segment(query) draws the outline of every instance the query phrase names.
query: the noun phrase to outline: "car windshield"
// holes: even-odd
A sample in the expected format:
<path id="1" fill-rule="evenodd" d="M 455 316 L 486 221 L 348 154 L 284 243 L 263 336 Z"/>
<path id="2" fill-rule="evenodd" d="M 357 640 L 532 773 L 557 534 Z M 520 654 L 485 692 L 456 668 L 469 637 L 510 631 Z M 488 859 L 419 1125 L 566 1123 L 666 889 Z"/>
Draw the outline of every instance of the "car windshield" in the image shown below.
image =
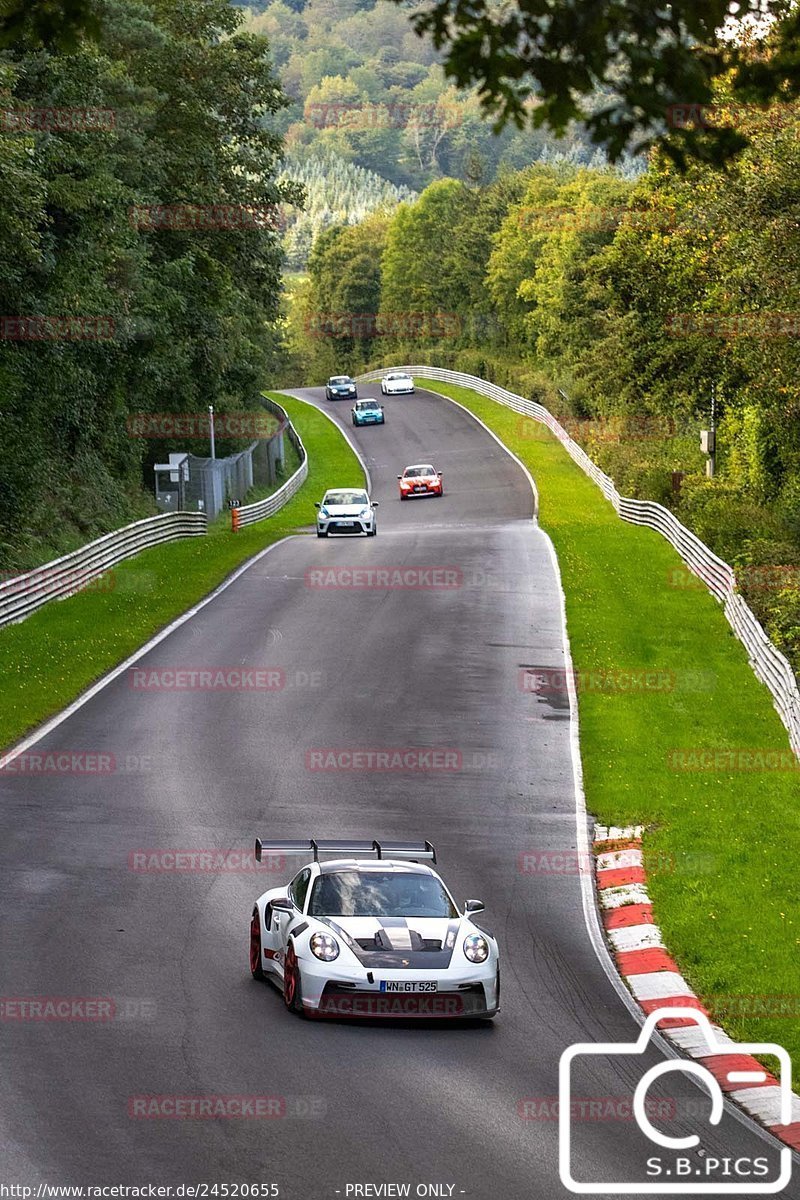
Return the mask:
<path id="1" fill-rule="evenodd" d="M 326 493 L 323 503 L 325 505 L 364 505 L 368 504 L 368 498 L 366 492 L 356 491 L 338 491 Z"/>
<path id="2" fill-rule="evenodd" d="M 377 402 L 373 400 L 366 400 L 368 401 L 358 402 L 357 407 L 360 411 L 369 410 L 375 410 L 379 407 Z"/>
<path id="3" fill-rule="evenodd" d="M 432 875 L 413 872 L 391 872 L 378 870 L 358 871 L 352 869 L 323 873 L 315 882 L 308 911 L 310 915 L 352 917 L 366 916 L 379 917 L 415 917 L 455 918 L 458 914 L 440 881 Z"/>
<path id="4" fill-rule="evenodd" d="M 435 473 L 431 466 L 416 466 L 407 468 L 404 473 L 405 477 L 421 477 L 431 475 Z"/>
<path id="5" fill-rule="evenodd" d="M 394 374 L 386 376 L 387 380 L 392 381 L 397 381 L 404 380 L 408 378 L 408 376 L 400 374 Z"/>
<path id="6" fill-rule="evenodd" d="M 329 381 L 330 384 L 335 385 L 343 385 L 350 384 L 352 381 L 350 377 L 332 377 Z"/>

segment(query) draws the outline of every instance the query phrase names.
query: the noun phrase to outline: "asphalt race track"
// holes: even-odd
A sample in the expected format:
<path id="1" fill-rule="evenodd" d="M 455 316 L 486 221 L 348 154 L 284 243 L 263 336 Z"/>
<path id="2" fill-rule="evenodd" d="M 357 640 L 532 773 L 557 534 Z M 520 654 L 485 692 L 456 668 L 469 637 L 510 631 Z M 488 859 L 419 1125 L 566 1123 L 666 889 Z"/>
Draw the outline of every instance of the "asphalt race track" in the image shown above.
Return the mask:
<path id="1" fill-rule="evenodd" d="M 600 964 L 587 933 L 576 870 L 521 870 L 524 852 L 563 854 L 577 849 L 568 701 L 557 688 L 545 698 L 525 692 L 523 668 L 564 666 L 559 593 L 547 541 L 534 525 L 531 487 L 519 466 L 466 413 L 429 393 L 386 399 L 386 426 L 351 429 L 348 402 L 327 403 L 322 389 L 300 393 L 343 422 L 368 464 L 379 509 L 377 539 L 290 538 L 262 557 L 224 592 L 137 662 L 137 669 L 241 667 L 282 670 L 280 689 L 249 691 L 153 690 L 122 674 L 44 738 L 35 749 L 113 754 L 115 769 L 101 776 L 0 775 L 1 1012 L 0 1177 L 22 1184 L 276 1184 L 287 1199 L 393 1194 L 353 1190 L 353 1185 L 438 1185 L 424 1194 L 491 1200 L 551 1200 L 569 1195 L 558 1179 L 558 1057 L 573 1042 L 631 1042 L 639 1030 Z M 483 898 L 485 923 L 500 939 L 503 970 L 501 1011 L 495 1022 L 451 1025 L 435 1020 L 386 1023 L 306 1021 L 288 1014 L 276 989 L 251 981 L 247 964 L 249 915 L 256 895 L 290 876 L 264 870 L 155 870 L 145 851 L 251 851 L 256 834 L 264 838 L 339 837 L 430 838 L 437 848 L 441 871 L 459 900 Z M 624 1111 L 643 1069 L 661 1059 L 652 1049 L 643 1063 L 590 1059 L 576 1074 L 575 1097 L 601 1102 L 600 1119 L 580 1102 L 574 1128 L 573 1174 L 620 1194 L 613 1181 L 646 1181 L 646 1158 L 658 1153 Z M 715 1130 L 706 1126 L 702 1090 L 674 1075 L 655 1089 L 669 1133 L 701 1132 L 705 1155 L 777 1159 L 770 1143 L 729 1111 Z M 318 749 L 444 748 L 457 752 L 448 770 L 311 770 Z M 273 1096 L 276 1116 L 199 1119 L 137 1116 L 135 1098 Z M 109 1020 L 22 1020 L 14 997 L 107 997 Z M 444 472 L 445 496 L 399 503 L 395 478 L 407 464 L 428 460 Z M 403 567 L 420 587 L 347 587 L 352 568 Z M 688 1151 L 692 1179 L 702 1179 L 703 1153 Z"/>

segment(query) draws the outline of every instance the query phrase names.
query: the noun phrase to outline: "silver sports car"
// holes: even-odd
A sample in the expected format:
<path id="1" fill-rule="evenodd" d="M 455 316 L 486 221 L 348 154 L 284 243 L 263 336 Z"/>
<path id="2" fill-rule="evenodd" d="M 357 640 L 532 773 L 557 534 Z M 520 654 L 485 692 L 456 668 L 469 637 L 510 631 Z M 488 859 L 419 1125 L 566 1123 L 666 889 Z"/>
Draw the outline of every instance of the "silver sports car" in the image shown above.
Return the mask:
<path id="1" fill-rule="evenodd" d="M 271 979 L 281 990 L 288 1009 L 309 1016 L 358 1017 L 494 1017 L 499 1007 L 499 967 L 497 942 L 472 919 L 484 906 L 479 900 L 468 900 L 461 909 L 433 867 L 436 857 L 432 844 L 365 841 L 256 841 L 256 860 L 290 854 L 313 855 L 288 884 L 265 892 L 254 904 L 250 928 L 250 970 L 255 979 Z M 320 855 L 334 855 L 333 860 L 320 862 Z"/>

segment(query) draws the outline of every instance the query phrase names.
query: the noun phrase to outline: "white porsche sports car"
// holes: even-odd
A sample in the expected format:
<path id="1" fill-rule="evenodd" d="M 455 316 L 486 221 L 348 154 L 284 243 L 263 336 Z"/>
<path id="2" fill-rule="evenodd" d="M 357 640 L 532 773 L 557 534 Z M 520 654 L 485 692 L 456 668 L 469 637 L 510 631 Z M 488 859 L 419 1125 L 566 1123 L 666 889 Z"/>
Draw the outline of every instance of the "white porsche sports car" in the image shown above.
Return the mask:
<path id="1" fill-rule="evenodd" d="M 381 391 L 384 396 L 402 394 L 413 394 L 415 391 L 415 386 L 413 378 L 407 372 L 392 372 L 383 377 L 381 384 Z"/>
<path id="2" fill-rule="evenodd" d="M 493 1018 L 499 1009 L 499 969 L 497 940 L 474 923 L 473 916 L 485 908 L 479 900 L 467 900 L 462 912 L 432 865 L 437 858 L 431 842 L 312 841 L 256 841 L 255 857 L 260 863 L 266 856 L 313 855 L 288 884 L 265 892 L 255 903 L 250 924 L 250 969 L 255 980 L 271 979 L 281 990 L 288 1009 L 309 1016 L 354 1017 Z M 322 855 L 336 855 L 331 861 L 319 862 Z"/>

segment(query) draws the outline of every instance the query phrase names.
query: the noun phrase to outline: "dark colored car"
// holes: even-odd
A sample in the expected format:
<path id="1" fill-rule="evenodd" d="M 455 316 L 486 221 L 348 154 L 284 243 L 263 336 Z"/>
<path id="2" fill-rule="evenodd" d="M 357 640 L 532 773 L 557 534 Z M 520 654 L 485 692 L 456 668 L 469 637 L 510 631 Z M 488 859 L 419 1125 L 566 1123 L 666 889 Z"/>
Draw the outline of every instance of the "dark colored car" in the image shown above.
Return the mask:
<path id="1" fill-rule="evenodd" d="M 329 378 L 326 387 L 326 400 L 349 399 L 357 399 L 357 387 L 355 382 L 350 376 L 336 376 Z"/>

